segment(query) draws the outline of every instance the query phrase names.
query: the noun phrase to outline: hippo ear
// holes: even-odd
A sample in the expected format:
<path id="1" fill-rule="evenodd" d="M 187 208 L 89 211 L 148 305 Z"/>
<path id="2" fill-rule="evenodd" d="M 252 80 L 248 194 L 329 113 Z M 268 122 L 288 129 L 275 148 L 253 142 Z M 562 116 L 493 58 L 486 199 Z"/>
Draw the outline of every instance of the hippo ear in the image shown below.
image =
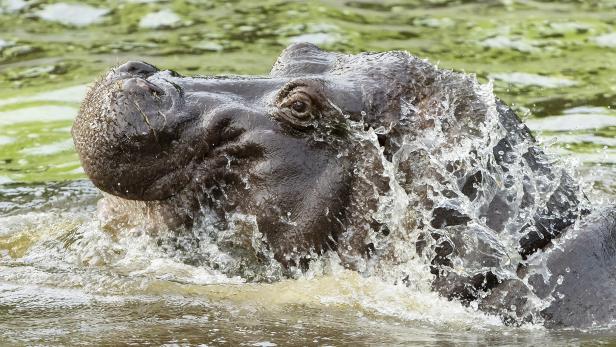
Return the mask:
<path id="1" fill-rule="evenodd" d="M 314 44 L 306 43 L 296 43 L 287 47 L 278 58 L 270 73 L 271 77 L 290 77 L 315 74 L 321 74 L 331 70 L 338 54 L 323 51 Z"/>

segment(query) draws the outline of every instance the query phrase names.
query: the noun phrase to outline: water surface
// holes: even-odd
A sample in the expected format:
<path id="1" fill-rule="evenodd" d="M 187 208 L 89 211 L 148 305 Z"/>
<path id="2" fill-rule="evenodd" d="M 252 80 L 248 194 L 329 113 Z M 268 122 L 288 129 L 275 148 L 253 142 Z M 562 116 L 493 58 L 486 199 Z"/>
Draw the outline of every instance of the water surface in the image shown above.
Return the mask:
<path id="1" fill-rule="evenodd" d="M 138 228 L 127 226 L 124 234 L 116 235 L 101 227 L 95 207 L 101 194 L 86 181 L 68 133 L 88 84 L 108 68 L 130 59 L 144 60 L 186 74 L 265 74 L 286 44 L 306 40 L 327 49 L 347 52 L 405 50 L 446 68 L 476 74 L 482 82 L 493 81 L 495 94 L 513 107 L 550 151 L 575 171 L 592 203 L 604 204 L 616 198 L 616 5 L 613 1 L 451 1 L 445 0 L 300 2 L 286 1 L 97 1 L 68 2 L 0 0 L 0 339 L 4 344 L 111 345 L 137 344 L 278 345 L 332 345 L 555 344 L 616 343 L 616 334 L 607 326 L 587 331 L 565 330 L 549 331 L 537 325 L 506 327 L 497 319 L 438 297 L 426 289 L 429 277 L 418 263 L 414 287 L 362 277 L 326 261 L 297 279 L 255 285 L 206 267 L 194 266 L 158 247 L 157 241 Z"/>

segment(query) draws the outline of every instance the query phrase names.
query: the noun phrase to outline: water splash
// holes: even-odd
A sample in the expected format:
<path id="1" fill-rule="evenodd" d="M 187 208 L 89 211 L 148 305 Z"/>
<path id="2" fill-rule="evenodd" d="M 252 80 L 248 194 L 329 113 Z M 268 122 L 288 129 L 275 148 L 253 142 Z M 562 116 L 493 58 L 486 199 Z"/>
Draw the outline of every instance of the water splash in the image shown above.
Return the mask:
<path id="1" fill-rule="evenodd" d="M 543 153 L 523 126 L 514 121 L 507 108 L 496 101 L 490 84 L 481 86 L 475 79 L 441 70 L 433 94 L 424 100 L 403 99 L 399 123 L 406 131 L 387 149 L 379 138 L 395 135 L 391 126 L 369 127 L 363 120 L 353 121 L 348 118 L 350 149 L 338 156 L 350 156 L 354 150 L 369 154 L 361 157 L 353 169 L 356 180 L 353 203 L 370 213 L 353 217 L 376 221 L 378 228 L 346 229 L 337 252 L 309 255 L 306 268 L 284 268 L 274 257 L 254 216 L 230 212 L 223 220 L 202 204 L 199 219 L 189 226 L 174 222 L 173 215 L 187 214 L 191 207 L 173 202 L 174 213 L 168 214 L 169 205 L 129 201 L 107 196 L 99 203 L 97 215 L 85 211 L 62 214 L 55 211 L 1 218 L 3 280 L 13 283 L 69 288 L 106 295 L 152 294 L 205 296 L 209 300 L 268 301 L 274 305 L 333 305 L 359 309 L 362 315 L 392 317 L 400 320 L 468 327 L 469 322 L 481 321 L 483 328 L 501 324 L 499 319 L 479 312 L 477 302 L 466 306 L 446 298 L 480 299 L 489 295 L 491 276 L 528 287 L 528 280 L 518 275 L 519 266 L 528 266 L 530 272 L 549 279 L 552 275 L 532 250 L 527 255 L 522 240 L 553 237 L 552 230 L 539 230 L 538 225 L 553 218 L 568 218 L 574 223 L 583 200 L 570 171 L 560 167 L 555 157 Z M 550 303 L 529 293 L 527 307 L 508 307 L 513 316 L 521 309 L 535 321 L 541 321 L 535 314 Z M 368 258 L 351 246 L 358 240 L 372 247 Z M 280 220 L 294 223 L 287 215 L 281 213 Z M 34 225 L 23 229 L 23 219 Z M 436 282 L 443 297 L 433 291 Z M 369 205 L 376 200 L 376 209 Z"/>

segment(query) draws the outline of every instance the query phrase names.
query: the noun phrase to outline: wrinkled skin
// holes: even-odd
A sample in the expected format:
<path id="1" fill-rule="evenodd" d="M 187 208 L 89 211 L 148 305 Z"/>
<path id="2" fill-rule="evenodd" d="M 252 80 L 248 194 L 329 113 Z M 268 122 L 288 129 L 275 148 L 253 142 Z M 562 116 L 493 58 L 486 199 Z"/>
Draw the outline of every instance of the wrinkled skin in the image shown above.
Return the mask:
<path id="1" fill-rule="evenodd" d="M 223 223 L 230 212 L 254 216 L 268 248 L 284 267 L 302 267 L 311 256 L 337 251 L 345 267 L 357 268 L 357 259 L 368 259 L 380 252 L 371 241 L 375 234 L 387 237 L 390 232 L 375 215 L 380 198 L 392 190 L 381 157 L 396 166 L 398 184 L 413 200 L 408 203 L 412 212 L 431 211 L 430 221 L 408 223 L 409 234 L 429 225 L 432 231 L 421 235 L 412 247 L 430 257 L 435 289 L 447 297 L 469 302 L 482 299 L 482 309 L 516 319 L 526 319 L 525 312 L 509 312 L 510 305 L 520 298 L 505 295 L 501 288 L 515 288 L 522 294 L 521 281 L 504 280 L 488 270 L 464 277 L 452 270 L 452 259 L 489 258 L 492 248 L 474 253 L 464 249 L 464 235 L 469 229 L 471 218 L 452 205 L 436 206 L 434 196 L 446 196 L 452 200 L 464 199 L 481 205 L 481 217 L 494 233 L 510 233 L 520 240 L 516 251 L 523 260 L 545 249 L 587 211 L 578 208 L 577 185 L 569 176 L 556 169 L 533 144 L 533 137 L 509 108 L 496 100 L 487 100 L 477 89 L 473 78 L 435 68 L 431 64 L 402 52 L 350 55 L 326 52 L 311 44 L 295 44 L 284 50 L 268 77 L 183 77 L 171 71 L 162 71 L 144 62 L 130 62 L 113 69 L 89 91 L 73 127 L 73 137 L 86 174 L 102 190 L 123 199 L 143 201 L 168 212 L 168 224 L 190 226 L 204 208 L 217 214 Z M 520 192 L 514 198 L 498 190 L 489 196 L 475 187 L 489 180 L 486 174 L 454 161 L 440 173 L 430 163 L 429 156 L 442 156 L 464 145 L 464 139 L 486 137 L 482 126 L 495 120 L 503 130 L 503 138 L 494 145 L 489 170 L 506 173 L 512 163 L 526 167 L 530 173 L 558 183 L 546 194 L 528 177 L 520 177 Z M 437 147 L 402 153 L 403 144 L 418 140 L 438 127 L 447 140 Z M 556 325 L 585 325 L 588 317 L 577 319 L 555 309 L 558 300 L 541 314 Z M 516 221 L 511 212 L 517 207 L 532 205 L 539 194 L 548 195 L 541 208 L 533 211 L 530 222 Z M 379 129 L 375 142 L 354 135 L 358 130 Z M 420 183 L 427 178 L 443 182 L 440 192 Z M 462 196 L 448 189 L 445 175 L 450 173 Z M 571 303 L 585 300 L 580 290 L 571 290 Z M 514 157 L 514 148 L 529 145 L 523 156 Z M 565 272 L 556 260 L 549 265 L 554 273 Z M 616 304 L 616 293 L 605 292 L 606 300 Z M 520 222 L 514 232 L 507 226 Z M 602 317 L 603 321 L 614 316 L 607 312 Z M 554 259 L 559 252 L 547 252 Z"/>
<path id="2" fill-rule="evenodd" d="M 169 71 L 161 71 L 143 62 L 130 62 L 113 70 L 92 88 L 73 127 L 73 137 L 85 170 L 95 185 L 104 191 L 126 199 L 150 201 L 174 199 L 195 205 L 207 204 L 222 215 L 229 210 L 257 216 L 259 229 L 266 235 L 270 247 L 279 261 L 286 264 L 293 258 L 336 248 L 342 228 L 353 213 L 349 209 L 353 196 L 354 177 L 351 169 L 353 148 L 345 143 L 346 117 L 361 119 L 361 111 L 370 110 L 372 114 L 384 114 L 383 101 L 364 105 L 374 88 L 363 72 L 348 71 L 334 81 L 326 73 L 334 68 L 338 55 L 325 53 L 310 45 L 297 45 L 285 52 L 268 78 L 186 78 Z M 374 70 L 374 77 L 390 84 L 387 70 L 380 75 Z M 357 253 L 367 251 L 364 245 L 357 245 Z"/>

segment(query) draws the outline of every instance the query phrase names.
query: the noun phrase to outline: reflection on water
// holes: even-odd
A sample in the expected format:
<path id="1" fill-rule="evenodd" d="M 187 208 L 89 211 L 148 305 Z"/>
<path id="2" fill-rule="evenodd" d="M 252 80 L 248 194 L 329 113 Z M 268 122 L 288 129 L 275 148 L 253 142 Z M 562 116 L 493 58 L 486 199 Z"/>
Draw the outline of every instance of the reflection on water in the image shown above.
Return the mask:
<path id="1" fill-rule="evenodd" d="M 137 230 L 118 236 L 101 229 L 94 209 L 101 194 L 86 181 L 70 142 L 70 126 L 89 83 L 111 65 L 130 59 L 141 59 L 187 74 L 266 73 L 280 50 L 289 42 L 310 41 L 332 50 L 353 51 L 404 49 L 448 68 L 476 73 L 481 80 L 494 79 L 495 93 L 514 106 L 541 140 L 568 162 L 577 163 L 590 200 L 603 203 L 616 197 L 616 105 L 615 28 L 616 8 L 611 0 L 597 0 L 581 3 L 502 1 L 424 1 L 234 2 L 232 6 L 220 1 L 99 1 L 88 4 L 50 4 L 57 1 L 0 0 L 0 341 L 7 344 L 78 344 L 118 345 L 135 343 L 273 346 L 277 345 L 514 344 L 570 344 L 616 342 L 610 329 L 587 331 L 548 331 L 538 326 L 504 327 L 499 320 L 440 298 L 422 286 L 421 277 L 413 288 L 362 277 L 325 260 L 301 278 L 269 284 L 251 284 L 204 267 L 188 265 L 166 254 L 152 237 Z"/>

